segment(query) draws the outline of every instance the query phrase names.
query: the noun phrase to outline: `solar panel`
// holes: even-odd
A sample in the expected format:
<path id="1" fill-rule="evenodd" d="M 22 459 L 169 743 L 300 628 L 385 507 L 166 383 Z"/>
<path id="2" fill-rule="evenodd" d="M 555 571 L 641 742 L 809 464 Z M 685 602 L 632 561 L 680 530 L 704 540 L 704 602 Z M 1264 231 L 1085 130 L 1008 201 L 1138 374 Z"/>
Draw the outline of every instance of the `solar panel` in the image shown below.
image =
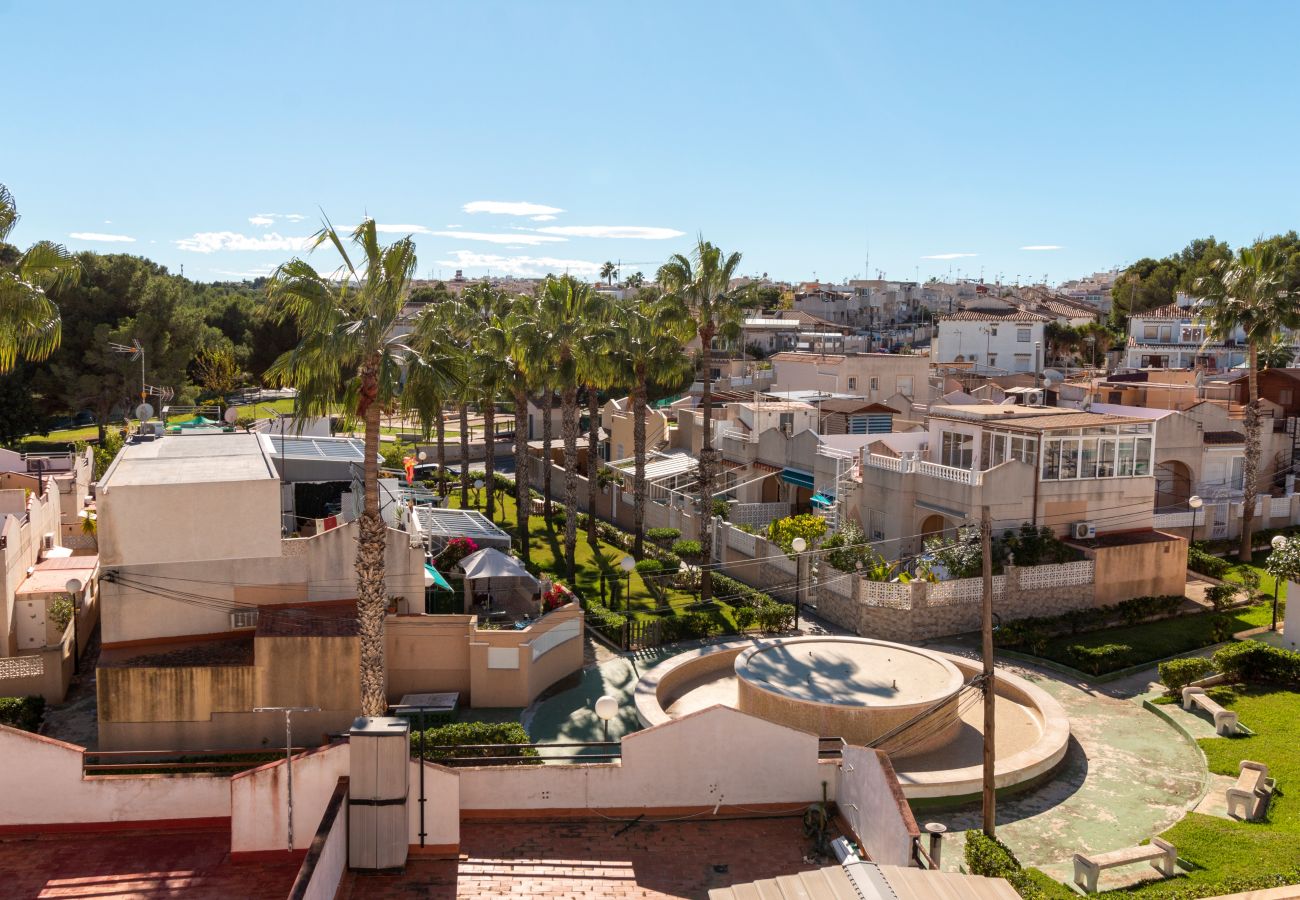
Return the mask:
<path id="1" fill-rule="evenodd" d="M 273 454 L 288 458 L 311 459 L 328 459 L 350 461 L 364 461 L 364 443 L 355 439 L 327 440 L 310 438 L 273 436 L 271 440 Z"/>

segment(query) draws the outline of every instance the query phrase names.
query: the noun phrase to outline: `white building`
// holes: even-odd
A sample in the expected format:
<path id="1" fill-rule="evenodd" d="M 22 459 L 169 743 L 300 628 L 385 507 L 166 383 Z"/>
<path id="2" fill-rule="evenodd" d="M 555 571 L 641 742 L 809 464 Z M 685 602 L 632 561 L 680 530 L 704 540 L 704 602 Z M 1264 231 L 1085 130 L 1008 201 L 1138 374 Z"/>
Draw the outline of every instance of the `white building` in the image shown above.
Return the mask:
<path id="1" fill-rule="evenodd" d="M 1045 342 L 1044 329 L 1050 318 L 1039 313 L 1011 309 L 1004 312 L 965 310 L 940 317 L 937 342 L 931 358 L 938 363 L 964 362 L 988 369 L 1009 372 L 1041 372 Z"/>

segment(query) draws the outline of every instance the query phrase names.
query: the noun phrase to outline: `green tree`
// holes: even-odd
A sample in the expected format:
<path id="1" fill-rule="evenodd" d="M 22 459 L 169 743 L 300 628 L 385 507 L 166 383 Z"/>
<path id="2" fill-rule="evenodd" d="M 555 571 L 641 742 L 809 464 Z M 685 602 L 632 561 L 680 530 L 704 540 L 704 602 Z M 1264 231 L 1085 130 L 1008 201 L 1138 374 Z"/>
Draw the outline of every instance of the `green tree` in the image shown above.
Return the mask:
<path id="1" fill-rule="evenodd" d="M 539 319 L 538 297 L 523 294 L 513 300 L 506 324 L 508 343 L 505 380 L 514 402 L 514 460 L 516 495 L 516 528 L 520 555 L 526 564 L 530 558 L 530 536 L 529 517 L 531 504 L 530 463 L 527 446 L 528 434 L 528 399 L 539 384 L 541 374 L 546 370 L 546 346 Z M 544 467 L 549 473 L 549 458 Z"/>
<path id="2" fill-rule="evenodd" d="M 773 520 L 769 523 L 768 538 L 789 555 L 793 555 L 792 545 L 795 538 L 804 538 L 809 549 L 816 547 L 829 529 L 826 520 L 817 515 L 805 513 Z"/>
<path id="3" fill-rule="evenodd" d="M 506 322 L 511 303 L 505 292 L 485 281 L 466 288 L 461 297 L 466 313 L 463 321 L 469 326 L 468 341 L 468 369 L 466 381 L 476 392 L 479 407 L 484 421 L 485 471 L 485 513 L 491 519 L 495 514 L 495 413 L 497 396 L 504 374 L 502 363 L 508 354 L 509 344 Z M 469 467 L 463 464 L 462 471 Z"/>
<path id="4" fill-rule="evenodd" d="M 1207 327 L 1207 340 L 1227 341 L 1240 329 L 1244 332 L 1248 350 L 1247 384 L 1248 400 L 1245 415 L 1246 437 L 1242 531 L 1239 558 L 1243 562 L 1251 561 L 1260 449 L 1260 425 L 1258 383 L 1259 350 L 1273 343 L 1281 326 L 1295 327 L 1300 321 L 1297 299 L 1287 288 L 1285 267 L 1286 259 L 1273 244 L 1263 243 L 1252 247 L 1242 247 L 1233 260 L 1218 260 L 1197 284 L 1197 291 L 1205 300 L 1202 312 Z"/>
<path id="5" fill-rule="evenodd" d="M 615 333 L 612 320 L 613 309 L 610 303 L 593 304 L 593 311 L 600 318 L 587 320 L 587 333 L 585 337 L 585 351 L 579 361 L 578 373 L 587 402 L 588 425 L 587 429 L 588 447 L 586 476 L 588 484 L 587 508 L 589 513 L 587 520 L 587 540 L 590 546 L 596 547 L 598 542 L 596 512 L 600 486 L 598 478 L 599 464 L 600 391 L 609 389 L 619 382 L 621 375 L 616 358 Z"/>
<path id="6" fill-rule="evenodd" d="M 611 261 L 606 261 L 602 266 L 600 272 L 600 277 L 606 280 L 608 284 L 612 286 L 613 279 L 618 274 L 618 267 Z"/>
<path id="7" fill-rule="evenodd" d="M 435 459 L 438 475 L 438 495 L 445 498 L 448 492 L 446 473 L 446 409 L 464 381 L 464 357 L 452 333 L 451 321 L 456 307 L 455 299 L 447 295 L 435 302 L 429 301 L 418 314 L 409 342 L 416 356 L 408 371 L 407 382 L 402 394 L 403 409 L 408 415 L 413 414 L 419 419 L 423 438 L 427 441 L 432 431 L 435 435 Z"/>
<path id="8" fill-rule="evenodd" d="M 645 277 L 643 273 L 638 271 L 627 277 L 625 282 L 628 287 L 635 288 L 639 288 L 643 286 L 645 282 Z"/>
<path id="9" fill-rule="evenodd" d="M 41 361 L 47 359 L 61 343 L 62 326 L 60 311 L 48 292 L 56 294 L 63 286 L 75 283 L 81 275 L 80 263 L 61 245 L 46 240 L 31 246 L 10 264 L 0 266 L 0 373 L 8 372 L 21 360 Z M 20 219 L 14 199 L 7 187 L 0 183 L 0 246 L 4 243 Z"/>
<path id="10" fill-rule="evenodd" d="M 209 392 L 214 395 L 224 404 L 229 396 L 243 383 L 244 373 L 240 370 L 232 348 L 227 345 L 217 347 L 202 351 L 195 361 L 199 383 Z"/>
<path id="11" fill-rule="evenodd" d="M 396 332 L 416 264 L 416 249 L 410 235 L 384 247 L 379 243 L 375 220 L 366 217 L 349 236 L 356 262 L 344 240 L 327 220 L 308 245 L 314 250 L 328 243 L 342 258 L 343 266 L 332 275 L 322 276 L 305 259 L 295 258 L 278 267 L 268 285 L 268 295 L 282 315 L 296 321 L 301 338 L 297 346 L 274 362 L 268 374 L 275 382 L 298 389 L 297 416 L 328 415 L 340 403 L 364 425 L 363 510 L 360 517 L 356 561 L 360 645 L 361 713 L 367 716 L 382 716 L 386 709 L 384 646 L 386 529 L 380 514 L 378 488 L 378 454 L 381 413 L 396 404 L 402 387 L 402 372 L 415 355 Z"/>
<path id="12" fill-rule="evenodd" d="M 647 438 L 646 425 L 648 394 L 652 384 L 677 382 L 690 377 L 690 362 L 683 349 L 695 330 L 688 311 L 678 296 L 661 294 L 654 286 L 642 290 L 616 310 L 614 343 L 620 364 L 630 383 L 630 411 L 633 415 L 634 467 L 633 494 L 634 509 L 633 528 L 634 540 L 633 555 L 639 558 L 643 552 L 645 530 Z"/>
<path id="13" fill-rule="evenodd" d="M 679 300 L 690 310 L 696 333 L 701 342 L 700 361 L 702 387 L 703 441 L 699 462 L 698 539 L 711 558 L 711 516 L 714 472 L 718 461 L 712 435 L 712 345 L 715 338 L 734 340 L 739 337 L 746 299 L 743 292 L 732 291 L 730 285 L 741 260 L 741 253 L 724 254 L 722 250 L 700 237 L 691 257 L 676 254 L 659 269 L 657 279 L 666 292 Z M 712 597 L 711 571 L 705 568 L 701 582 L 701 600 L 706 601 Z"/>

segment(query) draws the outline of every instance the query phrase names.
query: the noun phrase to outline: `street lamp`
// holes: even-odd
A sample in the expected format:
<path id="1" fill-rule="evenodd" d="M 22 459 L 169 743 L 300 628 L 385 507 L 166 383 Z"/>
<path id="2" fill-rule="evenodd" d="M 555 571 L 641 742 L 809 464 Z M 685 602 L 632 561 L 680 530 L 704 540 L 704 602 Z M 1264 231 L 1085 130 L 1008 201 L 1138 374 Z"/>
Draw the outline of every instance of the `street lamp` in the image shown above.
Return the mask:
<path id="1" fill-rule="evenodd" d="M 804 590 L 805 552 L 807 548 L 807 541 L 801 537 L 795 537 L 792 542 L 791 547 L 797 555 L 797 582 L 794 627 L 797 632 L 799 629 L 799 620 Z"/>
<path id="2" fill-rule="evenodd" d="M 608 741 L 608 731 L 609 721 L 617 716 L 618 710 L 618 703 L 615 697 L 608 695 L 603 695 L 595 701 L 594 708 L 597 717 L 602 720 L 604 741 Z"/>
<path id="3" fill-rule="evenodd" d="M 83 583 L 80 579 L 73 577 L 66 582 L 65 588 L 71 598 L 73 609 L 72 621 L 73 627 L 73 639 L 74 675 L 78 673 L 79 667 L 79 652 L 78 617 L 82 601 Z"/>
<path id="4" fill-rule="evenodd" d="M 623 606 L 624 618 L 624 649 L 629 649 L 630 596 L 631 592 L 631 576 L 636 564 L 635 560 L 630 555 L 622 558 L 620 566 L 626 574 L 626 589 Z"/>
<path id="5" fill-rule="evenodd" d="M 1270 627 L 1270 632 L 1276 632 L 1277 628 L 1277 618 L 1279 598 L 1279 592 L 1281 577 L 1279 574 L 1273 574 L 1275 583 L 1272 610 L 1272 619 Z M 1270 542 L 1273 550 L 1278 551 L 1282 550 L 1288 543 L 1287 538 L 1282 535 L 1275 535 Z"/>
<path id="6" fill-rule="evenodd" d="M 1197 515 L 1202 506 L 1204 501 L 1197 495 L 1192 495 L 1188 500 L 1188 504 L 1192 511 L 1193 517 L 1191 540 L 1189 544 L 1189 548 L 1194 546 L 1197 526 Z"/>

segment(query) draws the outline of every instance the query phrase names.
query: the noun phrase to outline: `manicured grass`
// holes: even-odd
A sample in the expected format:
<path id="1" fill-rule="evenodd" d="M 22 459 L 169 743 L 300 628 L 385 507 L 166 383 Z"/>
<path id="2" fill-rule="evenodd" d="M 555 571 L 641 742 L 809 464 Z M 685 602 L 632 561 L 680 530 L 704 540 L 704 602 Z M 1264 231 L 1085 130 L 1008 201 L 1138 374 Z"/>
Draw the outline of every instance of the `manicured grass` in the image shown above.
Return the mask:
<path id="1" fill-rule="evenodd" d="M 1256 551 L 1251 564 L 1235 563 L 1236 568 L 1228 574 L 1226 580 L 1238 583 L 1243 583 L 1239 569 L 1244 568 L 1254 569 L 1260 577 L 1259 593 L 1272 597 L 1275 583 L 1275 578 L 1264 569 L 1264 563 L 1269 555 L 1269 551 Z M 1282 582 L 1279 589 L 1279 596 L 1283 601 L 1286 597 L 1286 583 Z"/>
<path id="2" fill-rule="evenodd" d="M 629 576 L 618 565 L 628 552 L 602 541 L 594 548 L 586 541 L 585 529 L 578 529 L 575 551 L 576 587 L 587 597 L 599 598 L 601 573 L 606 577 L 606 604 L 611 604 L 609 582 L 616 579 L 625 590 Z M 529 516 L 530 569 L 536 574 L 543 574 L 554 580 L 569 584 L 563 560 L 564 528 L 561 523 L 550 523 L 542 516 Z M 656 599 L 638 573 L 634 571 L 631 575 L 630 607 L 635 618 L 644 620 L 684 612 L 699 599 L 693 594 L 673 589 L 667 591 L 666 604 Z M 515 503 L 513 498 L 497 493 L 495 522 L 515 538 Z M 728 630 L 735 630 L 733 609 L 727 604 L 718 604 L 710 609 L 703 610 Z M 459 507 L 459 489 L 453 485 L 450 497 L 452 506 Z M 476 506 L 471 490 L 471 507 L 483 511 L 483 497 Z M 616 611 L 623 612 L 621 605 Z"/>
<path id="3" fill-rule="evenodd" d="M 1214 623 L 1221 615 L 1229 620 L 1232 633 L 1269 625 L 1271 620 L 1271 603 L 1261 603 L 1222 613 L 1207 613 L 1177 617 L 1139 625 L 1115 627 L 1087 633 L 1058 636 L 1050 640 L 1040 657 L 1078 667 L 1070 652 L 1072 646 L 1098 647 L 1109 644 L 1128 645 L 1133 650 L 1118 668 L 1150 662 L 1185 653 L 1215 644 Z"/>
<path id="4" fill-rule="evenodd" d="M 92 441 L 98 439 L 98 430 L 96 426 L 92 425 L 83 427 L 57 430 L 41 435 L 27 435 L 16 442 L 14 449 L 20 452 L 42 452 L 46 450 L 59 450 L 66 449 L 66 445 L 81 441 Z M 119 426 L 109 426 L 115 428 Z"/>

